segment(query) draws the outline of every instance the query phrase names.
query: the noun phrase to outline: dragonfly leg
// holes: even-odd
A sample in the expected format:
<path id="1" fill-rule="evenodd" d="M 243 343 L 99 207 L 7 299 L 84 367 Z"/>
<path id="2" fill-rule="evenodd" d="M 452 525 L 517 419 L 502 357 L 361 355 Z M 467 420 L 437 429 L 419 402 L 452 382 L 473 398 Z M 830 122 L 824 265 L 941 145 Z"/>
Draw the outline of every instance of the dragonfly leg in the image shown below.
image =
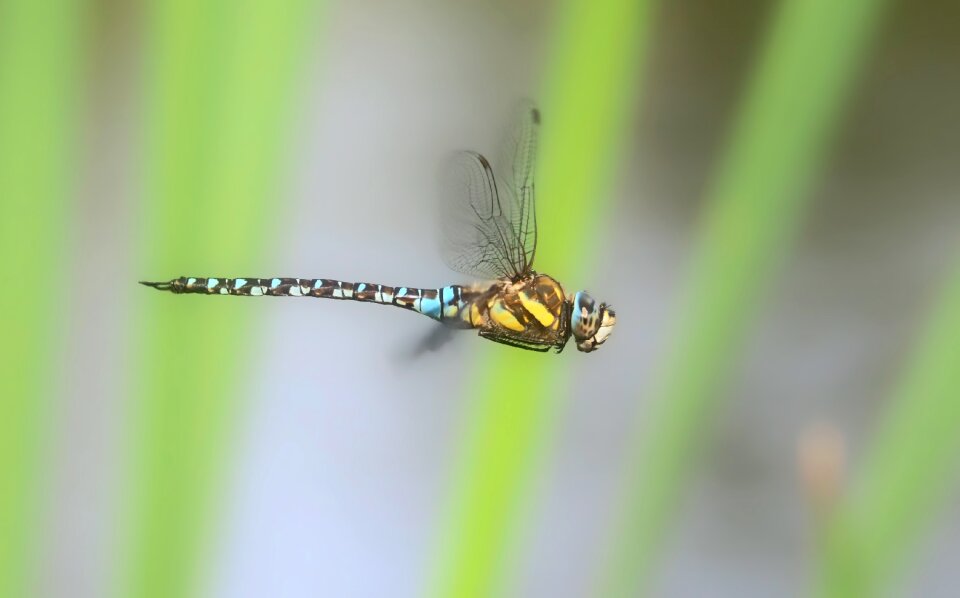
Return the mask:
<path id="1" fill-rule="evenodd" d="M 479 335 L 483 338 L 502 344 L 523 349 L 540 352 L 545 352 L 556 345 L 551 342 L 547 343 L 534 341 L 519 337 L 512 336 L 497 332 L 488 330 L 480 330 Z"/>

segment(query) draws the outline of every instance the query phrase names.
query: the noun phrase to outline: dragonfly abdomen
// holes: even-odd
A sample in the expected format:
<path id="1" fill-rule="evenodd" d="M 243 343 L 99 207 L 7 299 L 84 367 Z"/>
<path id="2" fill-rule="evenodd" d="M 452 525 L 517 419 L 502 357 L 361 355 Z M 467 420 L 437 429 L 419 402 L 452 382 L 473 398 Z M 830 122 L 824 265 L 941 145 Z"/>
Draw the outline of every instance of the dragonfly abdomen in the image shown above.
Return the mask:
<path id="1" fill-rule="evenodd" d="M 435 320 L 458 326 L 470 327 L 469 312 L 463 313 L 466 306 L 461 285 L 453 285 L 436 289 L 425 289 L 413 287 L 397 287 L 365 282 L 348 282 L 331 279 L 277 278 L 216 278 L 182 277 L 165 282 L 142 282 L 147 286 L 179 294 L 188 294 L 254 296 L 282 296 L 309 297 L 359 301 L 396 306 L 418 312 Z"/>

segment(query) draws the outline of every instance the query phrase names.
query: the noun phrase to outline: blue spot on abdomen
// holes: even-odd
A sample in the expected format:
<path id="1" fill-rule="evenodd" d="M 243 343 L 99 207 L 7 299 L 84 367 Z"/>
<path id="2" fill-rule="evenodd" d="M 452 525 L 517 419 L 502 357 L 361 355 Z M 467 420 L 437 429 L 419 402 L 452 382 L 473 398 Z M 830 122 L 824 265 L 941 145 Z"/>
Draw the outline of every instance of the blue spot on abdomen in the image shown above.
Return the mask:
<path id="1" fill-rule="evenodd" d="M 420 312 L 434 319 L 440 319 L 441 303 L 439 299 L 435 298 L 429 299 L 425 297 L 420 300 Z"/>

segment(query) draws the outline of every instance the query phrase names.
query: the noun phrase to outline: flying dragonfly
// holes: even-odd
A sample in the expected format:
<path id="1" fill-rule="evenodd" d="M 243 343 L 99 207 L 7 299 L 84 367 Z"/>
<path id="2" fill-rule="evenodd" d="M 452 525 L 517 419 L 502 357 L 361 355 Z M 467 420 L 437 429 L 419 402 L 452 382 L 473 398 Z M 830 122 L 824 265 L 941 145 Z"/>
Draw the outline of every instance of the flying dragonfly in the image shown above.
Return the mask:
<path id="1" fill-rule="evenodd" d="M 258 278 L 182 277 L 164 282 L 140 282 L 149 287 L 178 294 L 309 297 L 348 300 L 396 306 L 420 313 L 451 328 L 478 330 L 479 336 L 508 346 L 543 352 L 553 349 L 559 354 L 572 336 L 581 352 L 592 352 L 605 342 L 615 326 L 615 310 L 581 290 L 570 295 L 556 279 L 532 269 L 537 245 L 534 173 L 541 116 L 536 106 L 524 105 L 513 133 L 507 141 L 498 171 L 482 154 L 470 151 L 459 152 L 452 161 L 443 208 L 445 262 L 454 270 L 487 282 L 468 285 L 452 285 L 433 289 L 311 278 Z"/>

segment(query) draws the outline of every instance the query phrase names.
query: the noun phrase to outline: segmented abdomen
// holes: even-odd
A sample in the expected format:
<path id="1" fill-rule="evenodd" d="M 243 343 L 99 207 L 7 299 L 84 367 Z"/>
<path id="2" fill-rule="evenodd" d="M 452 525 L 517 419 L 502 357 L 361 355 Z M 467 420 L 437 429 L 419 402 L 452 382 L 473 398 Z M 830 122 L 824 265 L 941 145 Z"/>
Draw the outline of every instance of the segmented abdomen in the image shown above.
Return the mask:
<path id="1" fill-rule="evenodd" d="M 455 326 L 472 327 L 477 324 L 471 321 L 467 295 L 472 296 L 475 292 L 456 285 L 433 289 L 424 289 L 412 287 L 397 287 L 361 282 L 347 282 L 330 279 L 276 278 L 214 278 L 183 277 L 164 283 L 145 283 L 150 286 L 175 293 L 189 293 L 214 295 L 314 297 L 369 302 L 406 308 Z"/>

